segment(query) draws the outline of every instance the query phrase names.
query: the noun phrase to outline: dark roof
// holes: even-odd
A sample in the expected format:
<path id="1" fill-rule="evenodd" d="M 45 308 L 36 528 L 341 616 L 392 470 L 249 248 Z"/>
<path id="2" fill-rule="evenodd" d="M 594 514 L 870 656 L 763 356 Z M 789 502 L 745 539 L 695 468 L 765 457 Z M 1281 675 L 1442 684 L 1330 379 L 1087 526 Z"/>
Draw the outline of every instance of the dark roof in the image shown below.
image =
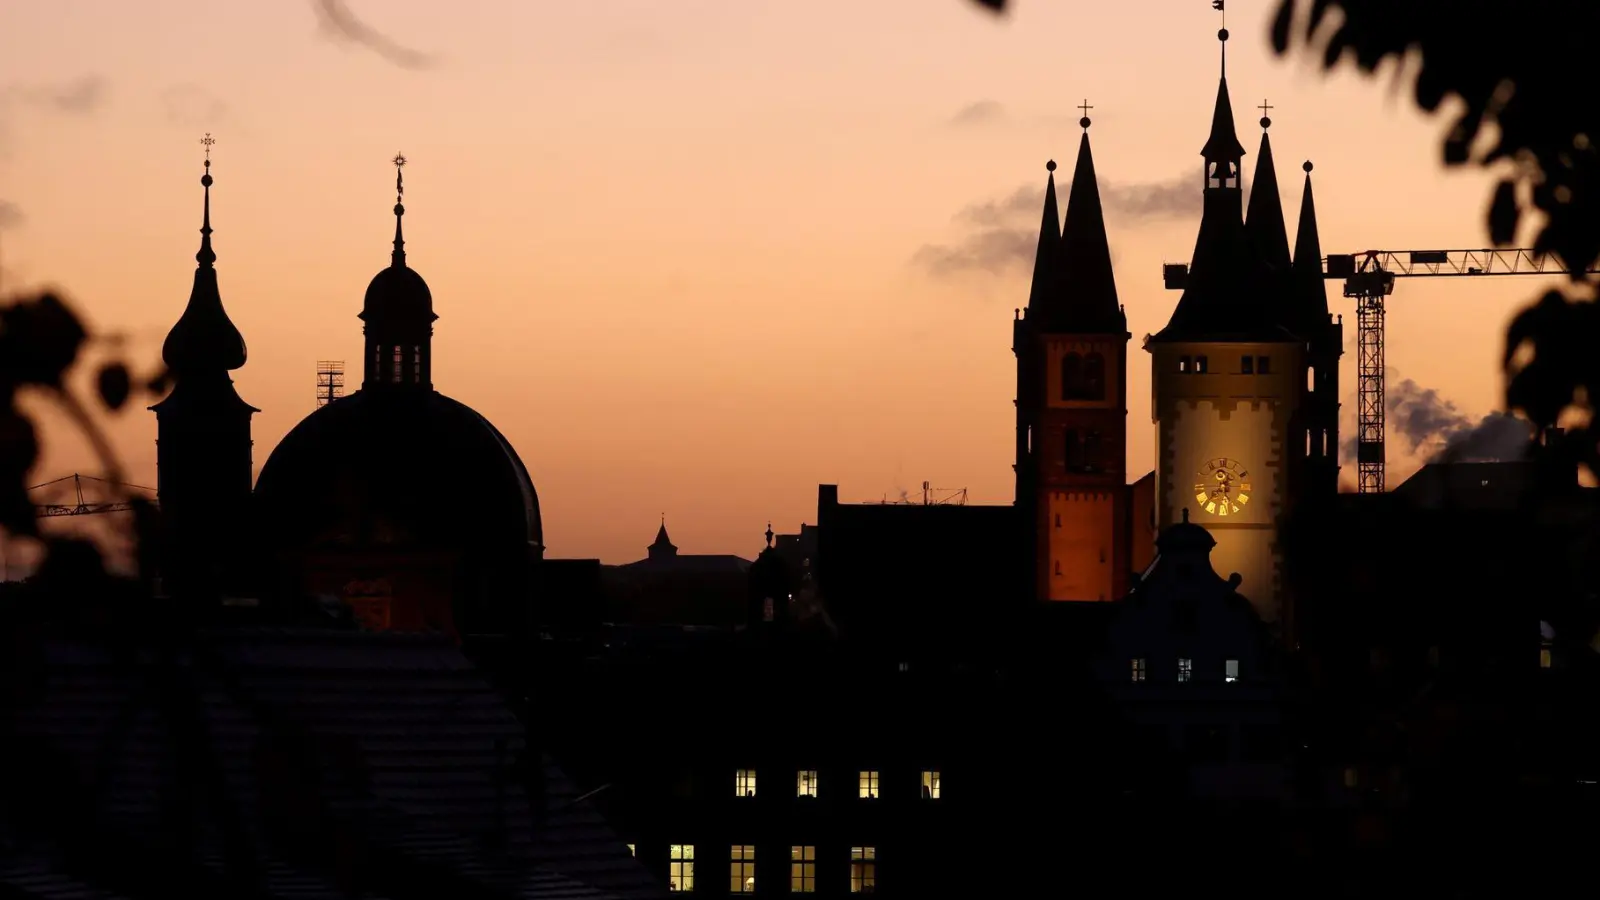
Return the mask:
<path id="1" fill-rule="evenodd" d="M 1123 334 L 1126 329 L 1126 320 L 1120 308 L 1110 255 L 1103 211 L 1088 134 L 1086 129 L 1082 136 L 1069 196 L 1056 268 L 1056 295 L 1041 324 L 1049 331 L 1073 333 Z"/>
<path id="2" fill-rule="evenodd" d="M 628 572 L 692 573 L 698 574 L 719 573 L 737 574 L 747 572 L 751 565 L 751 561 L 731 554 L 679 554 L 666 557 L 651 557 L 610 567 Z"/>
<path id="3" fill-rule="evenodd" d="M 415 635 L 252 629 L 205 633 L 173 666 L 159 665 L 160 649 L 122 647 L 122 657 L 93 642 L 67 637 L 47 639 L 42 648 L 46 677 L 33 681 L 18 702 L 15 732 L 7 737 L 12 760 L 60 761 L 60 794 L 73 822 L 95 822 L 110 845 L 162 860 L 161 876 L 180 886 L 194 873 L 220 874 L 226 835 L 233 821 L 270 897 L 345 897 L 332 869 L 302 855 L 288 835 L 334 826 L 326 841 L 360 845 L 349 851 L 374 861 L 360 897 L 405 897 L 409 867 L 462 895 L 544 898 L 655 898 L 662 891 L 557 767 L 527 743 L 527 732 L 467 660 L 443 638 Z M 37 840 L 0 869 L 0 883 L 27 888 L 30 896 L 118 896 L 113 865 L 70 865 Z M 222 791 L 202 786 L 206 799 L 185 809 L 179 770 L 201 778 L 208 763 L 220 766 Z M 174 712 L 198 711 L 199 756 L 180 757 Z M 72 809 L 72 785 L 98 785 L 90 809 Z M 9 821 L 13 834 L 37 828 L 37 814 Z M 73 881 L 103 882 L 109 893 L 75 892 Z M 297 769 L 304 759 L 314 768 L 308 777 Z"/>
<path id="4" fill-rule="evenodd" d="M 262 469 L 255 488 L 264 541 L 276 549 L 358 545 L 383 541 L 381 533 L 388 530 L 394 543 L 465 549 L 522 545 L 544 546 L 538 497 L 524 463 L 503 435 L 477 411 L 434 390 L 362 391 L 325 405 L 304 419 L 278 444 Z"/>
<path id="5" fill-rule="evenodd" d="M 1231 102 L 1225 75 L 1219 81 L 1218 93 L 1214 104 L 1213 119 L 1207 141 L 1201 152 L 1202 156 L 1208 159 L 1240 159 L 1245 155 L 1245 151 L 1237 136 Z"/>
<path id="6" fill-rule="evenodd" d="M 400 263 L 381 270 L 372 279 L 366 291 L 360 319 L 370 322 L 380 320 L 386 322 L 430 322 L 438 318 L 432 307 L 431 291 L 422 276 L 404 264 Z"/>

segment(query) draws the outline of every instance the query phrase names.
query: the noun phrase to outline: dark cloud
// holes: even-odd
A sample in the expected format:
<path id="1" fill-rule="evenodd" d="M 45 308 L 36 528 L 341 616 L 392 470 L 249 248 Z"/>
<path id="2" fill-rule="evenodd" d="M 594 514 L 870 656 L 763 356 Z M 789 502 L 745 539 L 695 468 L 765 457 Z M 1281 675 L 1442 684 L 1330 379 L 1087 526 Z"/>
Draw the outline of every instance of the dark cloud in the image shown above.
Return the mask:
<path id="1" fill-rule="evenodd" d="M 951 125 L 964 127 L 987 124 L 1003 120 L 1006 116 L 1006 111 L 1003 105 L 997 101 L 986 99 L 972 103 L 958 111 L 950 120 Z"/>
<path id="2" fill-rule="evenodd" d="M 1397 378 L 1392 368 L 1386 373 L 1385 394 L 1385 442 L 1401 456 L 1421 457 L 1430 462 L 1495 462 L 1521 460 L 1533 436 L 1531 425 L 1525 421 L 1504 413 L 1494 412 L 1476 420 L 1461 412 L 1454 403 L 1432 388 L 1425 388 L 1410 378 Z M 1348 427 L 1341 451 L 1346 459 L 1354 459 L 1357 451 L 1356 428 Z M 1356 408 L 1356 399 L 1353 393 L 1346 408 Z"/>
<path id="3" fill-rule="evenodd" d="M 102 76 L 90 75 L 69 81 L 52 83 L 15 85 L 5 91 L 26 105 L 66 114 L 85 115 L 96 111 L 104 105 L 109 92 L 109 84 Z"/>
<path id="4" fill-rule="evenodd" d="M 169 123 L 189 127 L 210 127 L 218 125 L 228 120 L 230 113 L 227 102 L 198 84 L 179 84 L 167 88 L 159 96 L 164 115 Z"/>
<path id="5" fill-rule="evenodd" d="M 953 219 L 965 234 L 954 243 L 922 246 L 913 257 L 913 263 L 938 278 L 969 271 L 999 274 L 1033 265 L 1043 204 L 1043 186 L 1023 185 L 1007 195 L 967 205 Z M 1109 219 L 1118 224 L 1142 224 L 1149 221 L 1198 215 L 1203 201 L 1198 176 L 1177 176 L 1166 181 L 1125 184 L 1101 181 L 1100 199 Z M 1058 185 L 1058 196 L 1063 205 L 1071 187 L 1069 179 Z"/>
<path id="6" fill-rule="evenodd" d="M 431 64 L 432 58 L 418 51 L 402 46 L 378 30 L 368 25 L 351 11 L 343 0 L 313 0 L 313 6 L 326 32 L 331 35 L 367 48 L 395 64 L 407 68 L 424 68 Z"/>
<path id="7" fill-rule="evenodd" d="M 0 230 L 4 230 L 18 226 L 25 220 L 25 216 L 16 204 L 6 200 L 0 199 Z"/>

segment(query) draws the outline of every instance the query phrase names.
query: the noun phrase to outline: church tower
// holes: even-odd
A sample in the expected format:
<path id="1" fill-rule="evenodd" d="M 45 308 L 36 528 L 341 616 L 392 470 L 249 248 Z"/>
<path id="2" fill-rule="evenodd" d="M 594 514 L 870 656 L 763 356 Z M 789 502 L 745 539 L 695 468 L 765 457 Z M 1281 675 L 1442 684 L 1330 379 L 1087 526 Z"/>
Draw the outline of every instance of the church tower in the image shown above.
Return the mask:
<path id="1" fill-rule="evenodd" d="M 1294 297 L 1300 320 L 1295 330 L 1307 340 L 1308 362 L 1305 382 L 1306 396 L 1304 404 L 1306 473 L 1305 496 L 1319 502 L 1330 502 L 1338 492 L 1339 402 L 1339 364 L 1343 351 L 1343 324 L 1329 313 L 1322 256 L 1311 181 L 1312 163 L 1308 160 L 1303 165 L 1305 177 L 1293 263 Z"/>
<path id="2" fill-rule="evenodd" d="M 1028 308 L 1015 321 L 1013 348 L 1018 362 L 1016 499 L 1029 545 L 1036 599 L 1059 601 L 1112 601 L 1126 593 L 1130 565 L 1126 521 L 1126 364 L 1129 335 L 1116 289 L 1088 132 L 1091 121 L 1086 115 L 1064 221 L 1058 233 L 1053 161 L 1046 167 L 1050 172 Z"/>
<path id="3" fill-rule="evenodd" d="M 1282 595 L 1282 560 L 1277 534 L 1278 520 L 1298 488 L 1297 438 L 1305 376 L 1305 343 L 1285 326 L 1294 301 L 1282 212 L 1271 170 L 1270 143 L 1263 138 L 1262 182 L 1252 198 L 1251 227 L 1244 223 L 1242 163 L 1245 151 L 1238 141 L 1225 72 L 1226 29 L 1219 32 L 1225 54 L 1209 138 L 1204 146 L 1203 214 L 1185 289 L 1165 329 L 1145 340 L 1153 365 L 1153 418 L 1157 427 L 1156 524 L 1163 530 L 1183 520 L 1185 509 L 1217 539 L 1213 558 L 1219 572 L 1242 575 L 1241 593 L 1251 599 L 1264 619 L 1289 632 Z"/>
<path id="4" fill-rule="evenodd" d="M 163 529 L 160 565 L 164 591 L 181 598 L 211 599 L 241 585 L 243 548 L 249 545 L 248 514 L 253 475 L 251 418 L 258 410 L 239 398 L 229 373 L 244 366 L 247 356 L 245 341 L 222 307 L 211 240 L 209 150 L 213 142 L 208 134 L 205 139 L 204 209 L 198 265 L 187 307 L 164 341 L 162 356 L 174 384 L 170 393 L 151 408 L 158 420 L 157 458 L 159 499 Z"/>
<path id="5" fill-rule="evenodd" d="M 432 308 L 431 292 L 423 277 L 407 266 L 402 227 L 405 210 L 403 203 L 403 169 L 407 158 L 398 153 L 392 161 L 396 168 L 397 201 L 394 207 L 396 223 L 391 266 L 380 271 L 369 284 L 360 316 L 364 323 L 365 340 L 363 390 L 386 391 L 398 389 L 431 390 L 431 342 L 434 321 L 438 318 Z"/>

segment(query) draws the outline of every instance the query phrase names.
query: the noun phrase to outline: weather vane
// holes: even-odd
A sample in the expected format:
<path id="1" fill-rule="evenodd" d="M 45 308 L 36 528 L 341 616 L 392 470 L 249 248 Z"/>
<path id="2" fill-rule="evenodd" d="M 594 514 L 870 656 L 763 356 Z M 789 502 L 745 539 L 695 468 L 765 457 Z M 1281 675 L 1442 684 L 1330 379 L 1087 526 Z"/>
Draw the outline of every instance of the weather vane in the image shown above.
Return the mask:
<path id="1" fill-rule="evenodd" d="M 1212 0 L 1212 8 L 1222 14 L 1222 25 L 1225 29 L 1225 5 L 1224 0 Z"/>
<path id="2" fill-rule="evenodd" d="M 408 161 L 402 153 L 397 153 L 391 161 L 397 170 L 397 202 L 403 199 L 403 177 L 402 170 Z"/>

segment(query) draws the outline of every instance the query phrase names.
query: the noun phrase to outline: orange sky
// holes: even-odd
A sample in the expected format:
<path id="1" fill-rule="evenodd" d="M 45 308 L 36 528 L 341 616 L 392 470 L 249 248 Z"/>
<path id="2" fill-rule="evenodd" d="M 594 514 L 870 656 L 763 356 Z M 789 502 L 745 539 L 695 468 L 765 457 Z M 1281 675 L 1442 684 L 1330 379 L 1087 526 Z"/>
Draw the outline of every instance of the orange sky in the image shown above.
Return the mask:
<path id="1" fill-rule="evenodd" d="M 931 273 L 924 246 L 958 247 L 972 233 L 961 211 L 1042 186 L 1047 157 L 1071 167 L 1081 97 L 1094 105 L 1092 137 L 1102 186 L 1163 184 L 1196 173 L 1215 89 L 1217 16 L 1203 0 L 1016 0 L 1016 14 L 996 20 L 961 0 L 820 0 L 797 4 L 704 0 L 531 3 L 514 0 L 369 0 L 352 6 L 390 36 L 435 58 L 415 71 L 328 37 L 308 2 L 62 0 L 0 6 L 0 257 L 6 289 L 59 284 L 104 332 L 125 334 L 134 359 L 151 364 L 186 300 L 199 236 L 201 133 L 215 134 L 214 226 L 223 298 L 252 352 L 236 383 L 255 406 L 256 465 L 313 405 L 317 359 L 359 360 L 361 294 L 389 257 L 394 152 L 407 154 L 407 252 L 436 296 L 435 384 L 493 419 L 524 457 L 540 492 L 550 556 L 641 557 L 662 512 L 683 551 L 755 553 L 768 519 L 782 532 L 814 519 L 817 483 L 838 483 L 847 501 L 966 486 L 973 502 L 1010 502 L 1014 375 L 1009 320 L 1026 298 L 1026 270 Z M 1447 123 L 1418 115 L 1404 93 L 1348 72 L 1325 80 L 1306 61 L 1278 62 L 1264 39 L 1276 0 L 1234 0 L 1229 80 L 1252 172 L 1261 97 L 1270 97 L 1286 216 L 1298 216 L 1302 159 L 1313 158 L 1324 251 L 1479 247 L 1488 176 L 1442 170 L 1437 138 Z M 1497 404 L 1501 325 L 1540 286 L 1535 279 L 1403 281 L 1389 308 L 1389 360 L 1398 375 L 1438 389 L 1474 419 Z M 1136 340 L 1162 326 L 1177 297 L 1162 290 L 1158 265 L 1188 259 L 1198 215 L 1147 216 L 1107 210 L 1119 287 Z M 1153 457 L 1147 354 L 1130 361 L 1130 473 L 1143 473 Z M 154 484 L 154 417 L 138 409 L 112 423 L 133 481 Z M 36 482 L 90 466 L 83 446 L 56 427 Z M 1037 229 L 1036 204 L 1012 221 L 1002 203 L 990 211 L 995 227 Z M 1414 466 L 1391 442 L 1391 485 Z M 1353 409 L 1354 356 L 1346 353 L 1344 383 Z"/>

